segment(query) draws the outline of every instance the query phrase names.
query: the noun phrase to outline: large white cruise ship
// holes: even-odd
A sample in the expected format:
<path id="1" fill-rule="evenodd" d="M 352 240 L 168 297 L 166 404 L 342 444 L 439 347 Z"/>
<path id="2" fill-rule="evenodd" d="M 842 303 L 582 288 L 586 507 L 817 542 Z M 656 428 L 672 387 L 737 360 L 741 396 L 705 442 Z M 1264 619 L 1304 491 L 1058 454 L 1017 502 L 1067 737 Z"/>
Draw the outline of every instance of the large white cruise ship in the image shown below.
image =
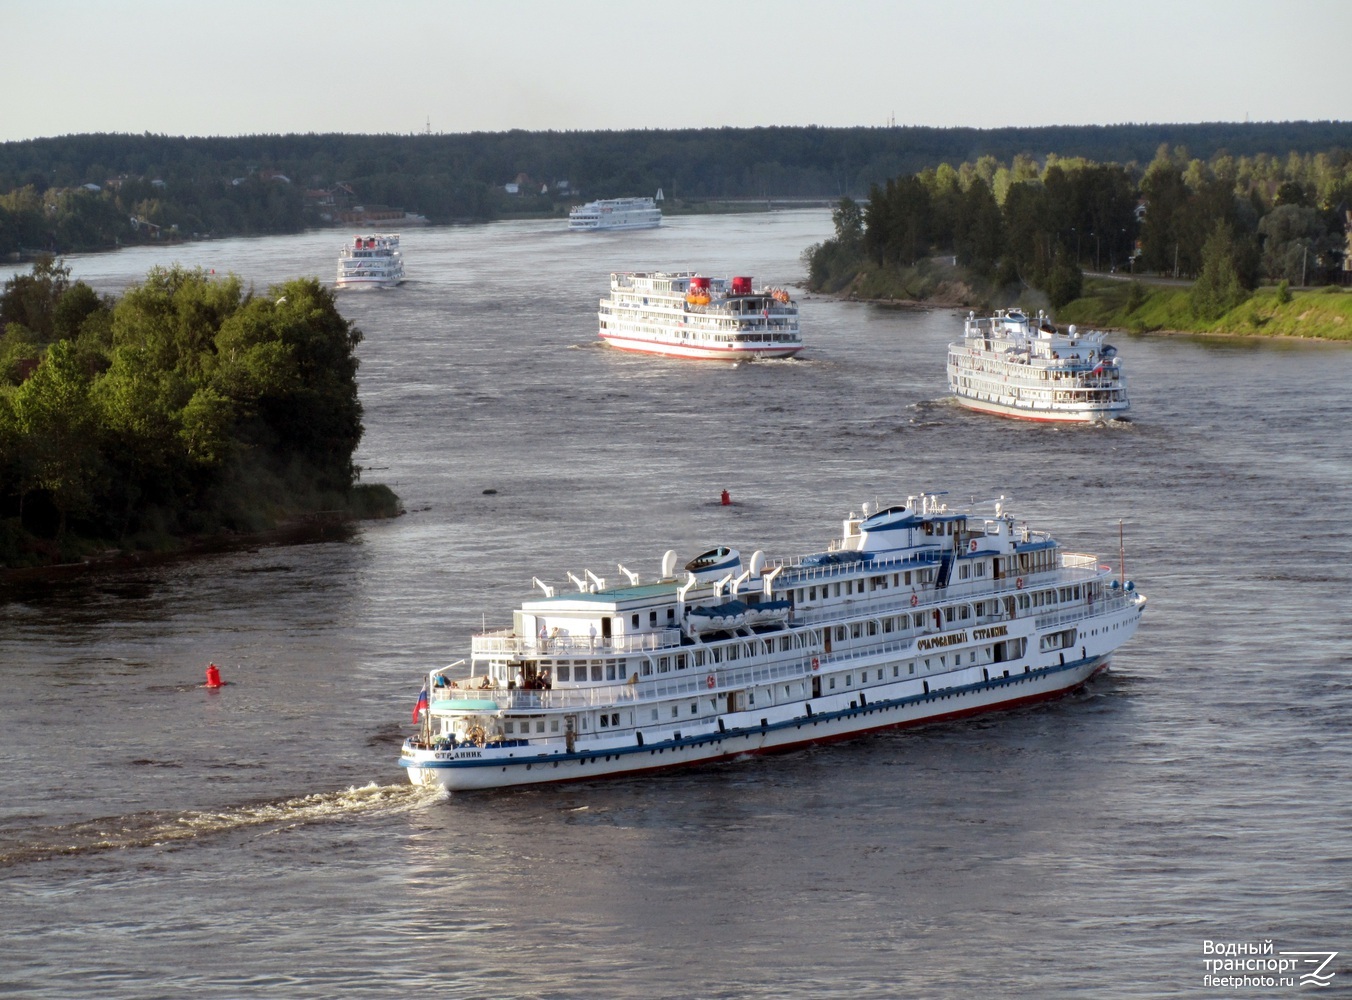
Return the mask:
<path id="1" fill-rule="evenodd" d="M 920 495 L 901 505 L 847 517 L 841 537 L 816 554 L 775 560 L 757 550 L 745 564 L 737 550 L 723 546 L 704 552 L 678 573 L 676 552 L 666 552 L 659 577 L 646 580 L 622 566 L 618 585 L 588 570 L 564 593 L 535 580 L 543 594 L 520 605 L 509 625 L 473 637 L 471 657 L 429 672 L 413 714 L 417 732 L 404 742 L 401 761 L 413 783 L 463 790 L 620 776 L 834 741 L 877 730 L 956 718 L 1056 697 L 1088 681 L 1135 632 L 1147 599 L 1092 555 L 1065 553 L 1051 535 L 1022 525 L 1001 503 L 951 510 L 938 495 Z"/>
<path id="2" fill-rule="evenodd" d="M 663 215 L 652 197 L 598 200 L 574 207 L 569 214 L 569 230 L 580 231 L 625 230 L 655 228 L 661 225 Z"/>
<path id="3" fill-rule="evenodd" d="M 804 348 L 799 329 L 798 308 L 786 290 L 778 288 L 753 289 L 751 277 L 707 278 L 693 272 L 619 272 L 610 274 L 610 296 L 599 303 L 599 335 L 604 342 L 619 349 L 692 358 L 730 360 L 789 357 Z"/>
<path id="4" fill-rule="evenodd" d="M 1124 417 L 1129 408 L 1126 381 L 1115 347 L 1105 344 L 1102 331 L 1078 331 L 1074 324 L 1062 333 L 1040 311 L 1034 323 L 1022 312 L 1010 309 L 984 319 L 969 312 L 962 340 L 949 345 L 947 366 L 949 387 L 956 400 L 965 407 L 998 415 L 1040 421 L 1097 422 Z"/>
<path id="5" fill-rule="evenodd" d="M 344 246 L 339 257 L 336 280 L 337 287 L 394 287 L 406 279 L 398 234 L 377 234 L 365 236 L 357 236 Z"/>

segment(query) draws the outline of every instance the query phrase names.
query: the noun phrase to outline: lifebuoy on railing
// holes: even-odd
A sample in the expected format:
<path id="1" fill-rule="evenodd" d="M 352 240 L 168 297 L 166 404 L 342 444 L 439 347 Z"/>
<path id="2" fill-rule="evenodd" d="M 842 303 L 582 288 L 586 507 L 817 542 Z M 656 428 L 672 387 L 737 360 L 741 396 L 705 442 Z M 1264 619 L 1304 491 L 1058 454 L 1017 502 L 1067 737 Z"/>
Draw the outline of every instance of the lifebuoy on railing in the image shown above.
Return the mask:
<path id="1" fill-rule="evenodd" d="M 814 656 L 811 660 L 811 666 L 814 671 L 819 670 L 820 665 L 818 657 Z"/>
<path id="2" fill-rule="evenodd" d="M 919 599 L 917 594 L 913 593 L 911 596 L 910 603 L 912 607 L 918 605 Z"/>
<path id="3" fill-rule="evenodd" d="M 1024 585 L 1024 581 L 1022 577 L 1016 579 L 1016 589 L 1022 589 Z"/>
<path id="4" fill-rule="evenodd" d="M 715 687 L 716 681 L 714 674 L 709 674 L 706 679 L 706 684 L 707 688 L 712 689 Z"/>
<path id="5" fill-rule="evenodd" d="M 970 541 L 969 548 L 969 552 L 976 552 L 978 545 L 977 541 L 974 539 Z"/>

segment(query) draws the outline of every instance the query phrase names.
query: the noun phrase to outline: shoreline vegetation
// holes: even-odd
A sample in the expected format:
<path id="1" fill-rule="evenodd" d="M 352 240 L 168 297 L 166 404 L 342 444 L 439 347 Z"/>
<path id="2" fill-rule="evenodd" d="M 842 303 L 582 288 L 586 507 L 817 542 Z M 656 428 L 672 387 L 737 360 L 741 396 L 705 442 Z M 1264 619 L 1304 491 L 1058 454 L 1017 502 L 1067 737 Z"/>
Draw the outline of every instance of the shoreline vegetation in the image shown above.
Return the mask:
<path id="1" fill-rule="evenodd" d="M 235 276 L 217 277 L 198 270 L 156 268 L 117 298 L 99 295 L 53 258 L 41 258 L 28 274 L 14 275 L 0 293 L 0 570 L 138 565 L 150 558 L 320 535 L 360 520 L 401 514 L 399 498 L 385 485 L 362 483 L 353 456 L 363 433 L 356 378 L 361 332 L 338 313 L 332 291 L 313 278 L 292 280 L 258 292 Z"/>
<path id="2" fill-rule="evenodd" d="M 1152 277 L 1084 274 L 1081 295 L 1053 312 L 1052 319 L 1060 325 L 1073 323 L 1083 327 L 1142 335 L 1166 335 L 1352 342 L 1352 289 L 1332 285 L 1298 290 L 1280 284 L 1258 288 L 1214 319 L 1202 319 L 1194 314 L 1190 297 L 1192 283 Z M 928 260 L 908 268 L 892 270 L 864 269 L 847 285 L 835 291 L 810 290 L 834 298 L 896 308 L 972 310 L 983 316 L 1000 307 L 1052 312 L 1046 294 L 1029 287 L 999 288 L 969 269 L 943 261 Z"/>
<path id="3" fill-rule="evenodd" d="M 1041 162 L 1019 157 L 1007 165 L 988 157 L 897 177 L 871 189 L 865 204 L 842 197 L 832 212 L 834 236 L 802 251 L 810 291 L 873 301 L 906 301 L 989 312 L 1014 306 L 1049 312 L 1055 321 L 1140 333 L 1170 332 L 1230 336 L 1352 340 L 1352 292 L 1344 263 L 1352 254 L 1352 151 L 1283 159 L 1216 156 L 1206 163 L 1163 145 L 1146 168 L 1049 156 Z"/>

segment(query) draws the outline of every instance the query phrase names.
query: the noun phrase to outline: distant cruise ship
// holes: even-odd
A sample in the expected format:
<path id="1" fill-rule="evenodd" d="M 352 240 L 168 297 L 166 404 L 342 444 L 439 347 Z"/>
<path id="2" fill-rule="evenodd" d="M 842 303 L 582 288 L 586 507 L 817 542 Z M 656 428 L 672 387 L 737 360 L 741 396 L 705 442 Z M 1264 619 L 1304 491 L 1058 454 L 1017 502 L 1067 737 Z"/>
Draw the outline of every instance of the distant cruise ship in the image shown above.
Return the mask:
<path id="1" fill-rule="evenodd" d="M 398 234 L 377 234 L 356 237 L 343 247 L 339 258 L 336 279 L 336 287 L 394 287 L 406 280 Z"/>
<path id="2" fill-rule="evenodd" d="M 569 229 L 579 231 L 623 230 L 655 228 L 661 225 L 662 215 L 653 198 L 625 198 L 594 201 L 571 209 L 569 220 Z"/>
<path id="3" fill-rule="evenodd" d="M 741 360 L 791 357 L 804 347 L 800 334 L 798 308 L 784 288 L 752 289 L 752 277 L 710 278 L 690 272 L 617 272 L 611 274 L 611 295 L 599 303 L 599 335 L 607 345 L 626 350 L 702 359 Z"/>
<path id="4" fill-rule="evenodd" d="M 1126 380 L 1115 348 L 1105 343 L 1101 331 L 1080 331 L 1073 325 L 1060 332 L 1041 311 L 1034 322 L 1019 310 L 997 311 L 991 318 L 979 318 L 972 312 L 965 322 L 964 339 L 949 346 L 947 367 L 950 390 L 961 405 L 974 410 L 1029 420 L 1071 422 L 1097 422 L 1124 418 L 1129 408 Z"/>

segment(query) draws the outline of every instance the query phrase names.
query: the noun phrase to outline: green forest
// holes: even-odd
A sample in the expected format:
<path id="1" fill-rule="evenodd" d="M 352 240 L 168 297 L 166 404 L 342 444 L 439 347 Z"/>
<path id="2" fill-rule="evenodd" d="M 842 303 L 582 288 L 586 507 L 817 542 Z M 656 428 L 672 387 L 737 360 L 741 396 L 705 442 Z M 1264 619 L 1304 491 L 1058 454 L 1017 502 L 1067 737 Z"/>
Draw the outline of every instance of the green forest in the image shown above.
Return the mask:
<path id="1" fill-rule="evenodd" d="M 670 209 L 718 200 L 798 197 L 863 199 L 873 187 L 947 163 L 1081 158 L 1098 163 L 1148 164 L 1160 144 L 1186 148 L 1197 158 L 1309 155 L 1352 146 L 1352 127 L 1338 122 L 1081 126 L 994 129 L 770 127 L 651 131 L 363 135 L 322 134 L 221 137 L 103 134 L 75 135 L 0 144 L 0 256 L 39 252 L 61 254 L 157 240 L 294 232 L 331 222 L 320 193 L 340 188 L 360 204 L 394 207 L 425 216 L 433 223 L 486 220 L 521 213 L 561 213 L 579 199 L 651 194 L 662 187 Z M 507 194 L 506 185 L 520 183 L 519 193 Z"/>
<path id="2" fill-rule="evenodd" d="M 235 279 L 176 269 L 155 270 L 115 301 L 97 294 L 56 260 L 45 258 L 5 283 L 0 305 L 0 565 L 11 567 L 65 562 L 113 550 L 167 550 L 194 536 L 261 531 L 307 515 L 372 516 L 396 512 L 397 500 L 386 487 L 361 484 L 352 458 L 363 433 L 355 351 L 362 334 L 338 313 L 331 292 L 314 279 L 292 280 L 258 295 Z"/>
<path id="3" fill-rule="evenodd" d="M 1261 284 L 1289 287 L 1334 284 L 1343 280 L 1352 194 L 1352 153 L 1342 148 L 1313 154 L 1235 156 L 1222 152 L 1205 161 L 1163 145 L 1143 168 L 1082 158 L 1017 156 L 1006 164 L 990 156 L 901 175 L 871 187 L 865 205 L 843 198 L 834 210 L 835 237 L 805 251 L 811 288 L 872 298 L 945 299 L 957 304 L 987 307 L 1011 303 L 1031 289 L 1055 310 L 1081 298 L 1088 272 L 1143 274 L 1188 279 L 1189 317 L 1171 316 L 1207 325 L 1243 303 Z M 1142 306 L 1147 292 L 1133 281 L 1124 292 Z M 939 267 L 935 259 L 949 257 L 958 269 Z"/>

